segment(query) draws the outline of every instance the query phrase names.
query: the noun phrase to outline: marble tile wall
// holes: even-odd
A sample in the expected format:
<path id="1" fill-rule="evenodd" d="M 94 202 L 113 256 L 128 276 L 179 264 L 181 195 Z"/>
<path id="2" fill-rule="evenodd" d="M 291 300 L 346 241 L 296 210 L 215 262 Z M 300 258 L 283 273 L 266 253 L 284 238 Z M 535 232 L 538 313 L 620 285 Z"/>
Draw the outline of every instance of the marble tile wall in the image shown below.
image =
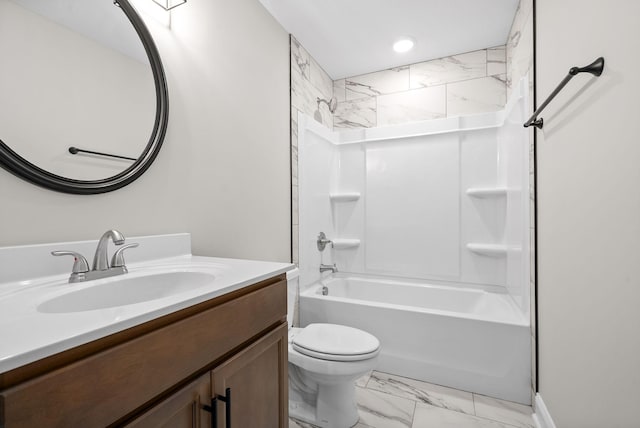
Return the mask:
<path id="1" fill-rule="evenodd" d="M 326 104 L 317 102 L 318 98 L 329 100 L 333 97 L 333 82 L 331 78 L 295 38 L 291 35 L 290 39 L 291 59 L 291 155 L 292 209 L 292 263 L 298 263 L 299 234 L 298 187 L 298 128 L 297 123 L 298 113 L 302 112 L 315 118 L 329 129 L 333 129 L 333 117 Z"/>
<path id="2" fill-rule="evenodd" d="M 506 101 L 507 70 L 506 65 L 506 46 L 500 46 L 428 61 L 333 81 L 333 92 L 338 101 L 338 108 L 334 116 L 334 129 L 361 128 L 392 125 L 439 118 L 502 110 Z"/>
<path id="3" fill-rule="evenodd" d="M 534 26 L 533 17 L 533 0 L 520 0 L 518 8 L 511 28 L 506 48 L 507 77 L 506 82 L 508 95 L 521 78 L 526 76 L 528 80 L 529 96 L 528 117 L 534 110 L 534 73 L 533 60 L 534 48 L 533 44 L 534 40 L 533 33 Z M 530 195 L 530 263 L 531 319 L 532 379 L 532 402 L 534 402 L 536 383 L 536 339 L 535 298 L 536 286 L 535 267 L 536 263 L 535 256 L 535 182 L 534 131 L 531 126 L 529 133 Z"/>

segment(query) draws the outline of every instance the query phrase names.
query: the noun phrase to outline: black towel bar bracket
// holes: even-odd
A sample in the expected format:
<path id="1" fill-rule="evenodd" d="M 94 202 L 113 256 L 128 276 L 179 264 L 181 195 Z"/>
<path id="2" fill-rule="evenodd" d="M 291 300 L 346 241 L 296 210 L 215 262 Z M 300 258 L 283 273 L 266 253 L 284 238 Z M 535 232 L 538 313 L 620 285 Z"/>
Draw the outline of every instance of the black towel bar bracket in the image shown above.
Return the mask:
<path id="1" fill-rule="evenodd" d="M 537 117 L 551 101 L 575 75 L 582 73 L 589 73 L 597 77 L 602 74 L 604 67 L 604 57 L 599 57 L 592 63 L 584 67 L 573 67 L 570 69 L 568 74 L 533 114 L 528 121 L 524 123 L 523 127 L 528 127 L 532 125 L 539 129 L 542 129 L 544 123 L 542 118 L 537 119 Z"/>
<path id="2" fill-rule="evenodd" d="M 117 155 L 100 152 L 93 151 L 82 149 L 81 149 L 74 147 L 69 147 L 68 151 L 72 154 L 85 153 L 101 156 L 109 157 L 127 160 L 136 161 L 137 159 L 135 158 Z"/>

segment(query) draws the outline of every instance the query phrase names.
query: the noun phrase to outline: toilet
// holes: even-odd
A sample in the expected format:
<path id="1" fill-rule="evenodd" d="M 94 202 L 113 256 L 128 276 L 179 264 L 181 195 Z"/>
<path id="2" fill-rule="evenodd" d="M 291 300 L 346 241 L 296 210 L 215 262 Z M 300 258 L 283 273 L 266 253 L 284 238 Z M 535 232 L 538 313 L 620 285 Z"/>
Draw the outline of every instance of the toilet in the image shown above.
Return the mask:
<path id="1" fill-rule="evenodd" d="M 374 336 L 362 330 L 342 325 L 320 323 L 308 325 L 304 328 L 291 328 L 299 280 L 298 268 L 287 273 L 288 301 L 287 319 L 289 326 L 288 348 L 289 394 L 289 416 L 325 428 L 346 428 L 354 426 L 359 420 L 355 396 L 355 381 L 360 377 L 376 367 L 380 346 L 379 340 Z"/>

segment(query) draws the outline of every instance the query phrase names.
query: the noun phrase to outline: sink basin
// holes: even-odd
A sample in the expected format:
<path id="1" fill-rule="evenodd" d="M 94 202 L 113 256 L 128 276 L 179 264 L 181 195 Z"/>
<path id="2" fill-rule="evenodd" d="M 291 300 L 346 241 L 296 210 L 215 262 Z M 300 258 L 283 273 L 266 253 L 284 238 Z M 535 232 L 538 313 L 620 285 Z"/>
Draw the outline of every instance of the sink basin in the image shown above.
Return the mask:
<path id="1" fill-rule="evenodd" d="M 215 278 L 214 274 L 202 272 L 167 272 L 143 276 L 131 277 L 126 275 L 110 278 L 110 280 L 87 288 L 67 293 L 45 301 L 37 307 L 39 312 L 48 313 L 60 313 L 79 312 L 110 308 L 128 305 L 155 300 L 189 291 L 211 283 Z"/>

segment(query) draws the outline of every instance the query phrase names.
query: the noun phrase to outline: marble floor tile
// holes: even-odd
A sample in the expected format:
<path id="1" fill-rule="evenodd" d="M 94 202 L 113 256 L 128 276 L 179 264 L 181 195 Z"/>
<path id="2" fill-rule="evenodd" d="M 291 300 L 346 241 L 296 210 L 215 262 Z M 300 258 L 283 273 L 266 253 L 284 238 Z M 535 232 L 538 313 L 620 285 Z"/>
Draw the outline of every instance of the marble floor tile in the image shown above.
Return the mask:
<path id="1" fill-rule="evenodd" d="M 532 410 L 530 406 L 520 404 L 497 399 L 485 396 L 474 394 L 474 400 L 476 415 L 480 417 L 487 418 L 505 423 L 514 426 L 524 428 L 534 428 L 532 417 Z"/>
<path id="2" fill-rule="evenodd" d="M 304 422 L 293 418 L 289 418 L 289 428 L 321 428 L 317 426 L 306 422 Z"/>
<path id="3" fill-rule="evenodd" d="M 414 411 L 416 403 L 411 400 L 398 397 L 364 388 L 356 387 L 356 399 L 360 418 L 359 423 L 373 428 L 411 428 L 412 424 Z"/>
<path id="4" fill-rule="evenodd" d="M 304 422 L 293 418 L 289 418 L 289 423 L 288 427 L 291 428 L 321 428 L 317 426 L 306 422 Z M 375 428 L 377 427 L 372 427 L 368 425 L 366 425 L 360 422 L 359 422 L 352 428 Z"/>
<path id="5" fill-rule="evenodd" d="M 355 383 L 357 385 L 356 386 L 364 388 L 365 387 L 366 387 L 369 380 L 372 374 L 372 372 L 370 372 L 357 379 Z"/>
<path id="6" fill-rule="evenodd" d="M 425 404 L 417 403 L 412 428 L 512 428 L 509 426 L 499 422 L 441 408 Z"/>
<path id="7" fill-rule="evenodd" d="M 373 371 L 366 388 L 383 392 L 434 406 L 468 414 L 474 415 L 474 406 L 472 393 L 458 390 L 403 377 Z"/>

